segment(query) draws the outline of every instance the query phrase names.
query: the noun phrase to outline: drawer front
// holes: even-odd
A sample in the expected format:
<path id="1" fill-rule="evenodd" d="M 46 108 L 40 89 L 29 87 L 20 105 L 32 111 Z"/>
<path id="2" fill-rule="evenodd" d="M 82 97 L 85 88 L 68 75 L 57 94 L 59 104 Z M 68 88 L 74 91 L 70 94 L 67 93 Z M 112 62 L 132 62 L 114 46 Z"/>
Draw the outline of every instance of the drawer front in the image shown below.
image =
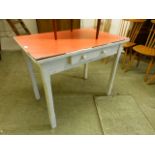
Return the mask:
<path id="1" fill-rule="evenodd" d="M 104 48 L 100 50 L 93 51 L 81 53 L 77 55 L 71 56 L 69 58 L 69 63 L 72 64 L 82 63 L 91 61 L 104 58 L 104 57 L 108 57 L 108 56 L 116 54 L 117 52 L 118 47 L 111 47 L 109 48 Z"/>

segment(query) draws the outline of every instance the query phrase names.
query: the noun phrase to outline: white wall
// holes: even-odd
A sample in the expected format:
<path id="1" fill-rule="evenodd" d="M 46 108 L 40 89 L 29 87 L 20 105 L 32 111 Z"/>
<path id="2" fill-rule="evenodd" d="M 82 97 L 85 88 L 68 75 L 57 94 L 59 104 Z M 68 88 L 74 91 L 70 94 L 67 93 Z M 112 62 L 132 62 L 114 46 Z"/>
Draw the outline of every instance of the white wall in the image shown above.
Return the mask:
<path id="1" fill-rule="evenodd" d="M 36 21 L 36 19 L 23 19 L 23 20 L 25 24 L 32 34 L 39 32 L 38 31 Z"/>
<path id="2" fill-rule="evenodd" d="M 17 44 L 13 39 L 12 37 L 15 35 L 14 33 L 6 21 L 7 20 L 0 20 L 0 30 L 1 42 L 2 50 L 16 50 L 20 49 Z M 36 33 L 38 32 L 37 27 L 36 20 L 34 19 L 25 19 L 23 20 L 25 24 L 30 31 L 32 33 Z"/>
<path id="3" fill-rule="evenodd" d="M 121 19 L 112 19 L 112 21 L 110 31 L 111 34 L 118 34 L 119 33 L 120 23 Z M 95 24 L 94 25 L 95 20 L 93 19 L 82 19 L 81 22 L 81 27 L 84 28 L 93 28 Z"/>
<path id="4" fill-rule="evenodd" d="M 112 19 L 112 21 L 110 31 L 111 34 L 118 34 L 119 32 L 121 19 Z"/>
<path id="5" fill-rule="evenodd" d="M 94 24 L 95 20 L 93 19 L 81 19 L 80 22 L 80 27 L 83 28 L 93 28 L 94 26 Z"/>

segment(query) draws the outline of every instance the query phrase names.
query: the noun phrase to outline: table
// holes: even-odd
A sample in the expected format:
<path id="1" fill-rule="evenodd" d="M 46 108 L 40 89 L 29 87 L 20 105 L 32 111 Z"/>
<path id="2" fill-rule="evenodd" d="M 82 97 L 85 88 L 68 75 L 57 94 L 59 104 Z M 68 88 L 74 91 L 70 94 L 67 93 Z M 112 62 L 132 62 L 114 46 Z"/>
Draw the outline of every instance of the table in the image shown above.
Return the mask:
<path id="1" fill-rule="evenodd" d="M 36 63 L 39 66 L 43 83 L 46 99 L 50 123 L 52 128 L 54 128 L 57 126 L 55 113 L 54 108 L 53 97 L 51 83 L 51 75 L 76 67 L 84 63 L 84 78 L 87 79 L 88 67 L 88 63 L 113 55 L 116 55 L 116 57 L 112 67 L 111 74 L 108 85 L 107 95 L 111 95 L 113 85 L 118 64 L 122 49 L 122 44 L 130 40 L 127 38 L 116 35 L 109 34 L 104 32 L 100 32 L 99 37 L 96 41 L 95 37 L 96 33 L 95 29 L 76 29 L 72 31 L 61 31 L 57 32 L 59 39 L 55 41 L 54 37 L 53 32 L 37 34 L 13 37 L 17 43 L 23 50 L 23 52 L 28 68 L 32 82 L 33 89 L 35 97 L 38 101 L 40 98 L 40 96 L 35 76 L 32 66 L 32 62 Z"/>

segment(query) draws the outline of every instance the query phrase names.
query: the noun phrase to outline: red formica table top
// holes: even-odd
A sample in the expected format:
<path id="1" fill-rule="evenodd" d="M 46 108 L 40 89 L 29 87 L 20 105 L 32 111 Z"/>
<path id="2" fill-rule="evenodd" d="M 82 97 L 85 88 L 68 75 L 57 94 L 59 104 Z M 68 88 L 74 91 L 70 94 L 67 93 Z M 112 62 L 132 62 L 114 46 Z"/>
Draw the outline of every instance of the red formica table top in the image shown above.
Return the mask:
<path id="1" fill-rule="evenodd" d="M 94 29 L 75 29 L 71 32 L 70 30 L 62 31 L 58 31 L 57 34 L 58 39 L 56 41 L 54 38 L 54 33 L 52 32 L 36 34 L 19 36 L 14 37 L 14 38 L 19 45 L 30 55 L 35 59 L 37 60 L 39 59 L 43 59 L 48 57 L 52 57 L 65 54 L 76 51 L 84 49 L 91 48 L 102 45 L 120 41 L 127 39 L 127 38 L 116 35 L 114 35 L 104 32 L 100 32 L 99 34 L 99 38 L 95 40 L 96 30 Z"/>

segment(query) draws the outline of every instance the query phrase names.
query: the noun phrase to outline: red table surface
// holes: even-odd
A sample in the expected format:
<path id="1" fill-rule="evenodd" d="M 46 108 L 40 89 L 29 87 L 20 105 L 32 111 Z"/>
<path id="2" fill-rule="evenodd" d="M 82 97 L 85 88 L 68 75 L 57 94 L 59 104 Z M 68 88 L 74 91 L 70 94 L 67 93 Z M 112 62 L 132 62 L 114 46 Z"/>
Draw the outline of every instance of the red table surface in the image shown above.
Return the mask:
<path id="1" fill-rule="evenodd" d="M 94 29 L 75 29 L 71 32 L 70 30 L 64 31 L 58 31 L 57 34 L 58 39 L 56 41 L 54 38 L 54 32 L 36 34 L 19 36 L 14 37 L 18 44 L 35 59 L 43 59 L 48 57 L 52 57 L 72 52 L 84 49 L 91 48 L 102 45 L 111 43 L 116 42 L 127 39 L 127 38 L 116 35 L 114 35 L 104 32 L 100 32 L 99 34 L 99 38 L 95 40 L 96 30 Z"/>

